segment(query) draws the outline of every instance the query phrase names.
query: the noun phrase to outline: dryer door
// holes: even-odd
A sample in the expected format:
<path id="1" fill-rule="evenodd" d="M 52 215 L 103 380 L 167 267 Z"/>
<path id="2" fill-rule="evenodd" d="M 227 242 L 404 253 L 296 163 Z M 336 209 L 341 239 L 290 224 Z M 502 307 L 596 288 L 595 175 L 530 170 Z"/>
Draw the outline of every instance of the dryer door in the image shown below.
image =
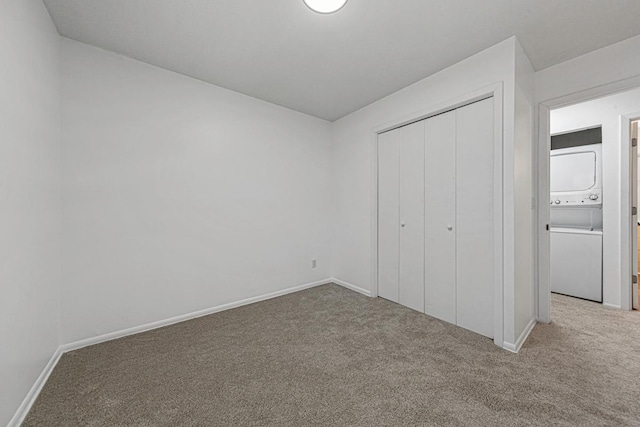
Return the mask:
<path id="1" fill-rule="evenodd" d="M 550 181 L 551 185 L 551 192 L 567 192 L 586 191 L 596 186 L 596 153 L 592 151 L 583 152 L 552 155 L 550 166 L 551 177 Z"/>

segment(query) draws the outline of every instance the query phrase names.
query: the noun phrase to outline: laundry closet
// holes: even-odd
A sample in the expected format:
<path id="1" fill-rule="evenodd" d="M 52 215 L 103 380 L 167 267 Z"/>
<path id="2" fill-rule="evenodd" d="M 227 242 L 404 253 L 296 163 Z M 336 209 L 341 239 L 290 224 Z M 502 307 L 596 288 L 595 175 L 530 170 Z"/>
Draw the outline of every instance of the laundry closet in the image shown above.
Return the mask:
<path id="1" fill-rule="evenodd" d="M 602 179 L 602 126 L 592 128 L 551 135 L 550 171 L 550 287 L 552 292 L 602 303 L 603 299 L 603 202 Z"/>
<path id="2" fill-rule="evenodd" d="M 491 338 L 494 331 L 494 241 L 495 237 L 494 192 L 494 98 L 489 98 L 382 133 L 378 136 L 378 293 L 381 297 Z"/>

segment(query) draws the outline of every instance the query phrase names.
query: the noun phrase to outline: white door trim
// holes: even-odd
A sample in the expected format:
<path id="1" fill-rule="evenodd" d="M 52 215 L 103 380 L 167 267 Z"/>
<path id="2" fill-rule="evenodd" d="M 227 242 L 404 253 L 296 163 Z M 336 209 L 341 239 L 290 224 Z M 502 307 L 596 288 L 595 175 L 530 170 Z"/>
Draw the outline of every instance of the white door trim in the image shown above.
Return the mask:
<path id="1" fill-rule="evenodd" d="M 534 176 L 537 176 L 537 212 L 536 219 L 538 233 L 536 257 L 536 278 L 536 290 L 538 297 L 535 305 L 537 312 L 537 318 L 538 322 L 550 323 L 551 319 L 550 294 L 550 236 L 548 228 L 550 221 L 550 208 L 547 202 L 550 198 L 550 161 L 549 156 L 551 144 L 550 133 L 550 107 L 541 103 L 538 108 L 538 113 L 537 117 L 539 141 L 537 145 L 537 166 L 534 170 Z"/>
<path id="2" fill-rule="evenodd" d="M 548 323 L 551 321 L 550 304 L 550 285 L 549 270 L 550 260 L 549 233 L 546 227 L 549 223 L 550 211 L 548 200 L 550 199 L 549 188 L 550 111 L 557 108 L 575 104 L 640 87 L 640 76 L 636 76 L 570 94 L 538 102 L 537 127 L 537 156 L 538 166 L 534 172 L 538 195 L 537 224 L 538 228 L 536 268 L 537 275 L 536 290 L 538 296 L 537 300 L 537 321 Z M 622 206 L 622 235 L 621 248 L 622 258 L 620 266 L 622 281 L 621 288 L 623 300 L 622 309 L 628 310 L 630 299 L 630 278 L 631 270 L 629 256 L 630 217 L 629 200 L 629 165 L 629 137 L 623 142 L 621 165 L 622 180 L 621 184 Z M 629 302 L 625 305 L 624 301 L 625 295 Z"/>
<path id="3" fill-rule="evenodd" d="M 634 187 L 631 180 L 637 180 L 637 177 L 632 176 L 631 157 L 632 152 L 630 127 L 632 121 L 640 118 L 640 112 L 635 112 L 623 115 L 620 118 L 621 141 L 622 147 L 621 190 L 622 194 L 627 194 L 627 197 L 622 197 L 621 215 L 622 215 L 621 225 L 622 239 L 621 237 L 622 250 L 621 269 L 622 267 L 621 308 L 624 310 L 633 310 L 633 305 L 632 295 L 633 289 L 632 285 L 633 267 L 633 246 L 633 217 L 631 214 L 632 204 L 632 192 Z"/>
<path id="4" fill-rule="evenodd" d="M 503 246 L 504 242 L 503 223 L 504 209 L 503 184 L 503 82 L 496 83 L 442 103 L 437 104 L 411 114 L 400 117 L 375 127 L 371 131 L 371 147 L 372 153 L 371 178 L 372 182 L 371 209 L 371 269 L 372 297 L 378 297 L 378 134 L 458 108 L 488 98 L 494 97 L 494 198 L 495 202 L 494 211 L 494 252 L 495 256 L 494 273 L 495 280 L 494 291 L 494 344 L 504 348 L 504 309 L 503 305 L 504 293 L 504 255 Z"/>

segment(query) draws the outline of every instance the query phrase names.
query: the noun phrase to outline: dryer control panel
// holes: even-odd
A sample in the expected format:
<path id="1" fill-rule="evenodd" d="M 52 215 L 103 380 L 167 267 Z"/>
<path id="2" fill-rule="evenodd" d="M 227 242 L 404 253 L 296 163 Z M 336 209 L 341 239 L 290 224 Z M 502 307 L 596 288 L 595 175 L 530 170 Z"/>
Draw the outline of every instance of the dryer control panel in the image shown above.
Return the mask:
<path id="1" fill-rule="evenodd" d="M 601 190 L 595 190 L 588 193 L 572 194 L 562 194 L 556 193 L 551 195 L 550 203 L 552 207 L 577 207 L 582 206 L 597 207 L 598 205 L 602 205 L 602 194 Z"/>

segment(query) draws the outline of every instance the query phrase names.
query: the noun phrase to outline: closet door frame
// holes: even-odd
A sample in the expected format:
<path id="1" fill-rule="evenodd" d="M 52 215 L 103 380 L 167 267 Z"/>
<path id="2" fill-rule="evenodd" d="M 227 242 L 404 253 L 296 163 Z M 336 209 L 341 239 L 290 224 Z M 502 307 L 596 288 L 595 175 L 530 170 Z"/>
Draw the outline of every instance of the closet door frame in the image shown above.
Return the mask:
<path id="1" fill-rule="evenodd" d="M 371 251 L 372 267 L 371 272 L 372 290 L 371 297 L 378 297 L 378 147 L 378 134 L 409 124 L 489 98 L 493 98 L 494 112 L 494 280 L 494 325 L 493 342 L 500 347 L 504 347 L 504 268 L 503 195 L 503 83 L 499 82 L 443 103 L 437 104 L 410 115 L 398 118 L 372 129 L 372 186 L 373 190 L 371 212 Z"/>

